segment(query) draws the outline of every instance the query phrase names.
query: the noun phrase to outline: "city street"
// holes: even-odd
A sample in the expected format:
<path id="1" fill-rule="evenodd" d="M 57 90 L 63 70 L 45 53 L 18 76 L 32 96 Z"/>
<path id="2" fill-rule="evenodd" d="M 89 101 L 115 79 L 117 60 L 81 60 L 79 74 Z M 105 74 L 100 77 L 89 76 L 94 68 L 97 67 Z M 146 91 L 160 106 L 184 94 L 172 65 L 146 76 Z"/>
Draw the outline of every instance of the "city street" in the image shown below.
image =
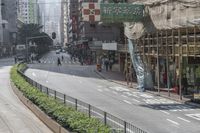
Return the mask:
<path id="1" fill-rule="evenodd" d="M 10 83 L 10 78 L 9 74 L 11 66 L 14 62 L 14 59 L 10 58 L 5 58 L 7 59 L 0 59 L 0 107 L 0 133 L 47 133 L 51 133 L 52 131 L 44 124 L 24 105 L 21 102 L 17 97 L 12 90 Z"/>
<path id="2" fill-rule="evenodd" d="M 190 105 L 183 104 L 164 98 L 157 96 L 152 95 L 148 93 L 141 92 L 135 89 L 131 89 L 109 81 L 105 80 L 101 78 L 94 72 L 95 66 L 82 66 L 76 61 L 71 61 L 69 55 L 65 53 L 56 54 L 55 50 L 47 54 L 41 59 L 41 63 L 35 63 L 29 65 L 30 69 L 25 72 L 25 74 L 41 84 L 57 91 L 78 99 L 92 105 L 129 122 L 138 127 L 151 133 L 200 133 L 200 109 L 194 106 Z M 64 60 L 62 66 L 57 67 L 57 58 L 63 56 Z"/>

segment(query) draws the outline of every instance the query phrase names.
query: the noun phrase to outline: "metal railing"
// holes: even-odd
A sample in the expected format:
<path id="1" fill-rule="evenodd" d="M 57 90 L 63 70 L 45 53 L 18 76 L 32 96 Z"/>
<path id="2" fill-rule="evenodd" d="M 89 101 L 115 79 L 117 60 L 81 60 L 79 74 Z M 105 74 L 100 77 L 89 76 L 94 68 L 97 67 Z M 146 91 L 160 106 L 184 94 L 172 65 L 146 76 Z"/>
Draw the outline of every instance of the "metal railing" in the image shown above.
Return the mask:
<path id="1" fill-rule="evenodd" d="M 130 123 L 123 120 L 108 113 L 89 104 L 77 99 L 72 97 L 65 94 L 63 94 L 57 91 L 44 86 L 38 83 L 27 76 L 23 73 L 24 71 L 24 70 L 22 71 L 18 71 L 19 74 L 24 77 L 25 80 L 32 85 L 42 92 L 48 95 L 49 96 L 53 97 L 62 103 L 63 103 L 67 106 L 69 106 L 76 109 L 76 110 L 86 114 L 90 117 L 92 117 L 98 119 L 103 123 L 111 128 L 113 133 L 147 133 L 147 132 L 135 126 Z"/>

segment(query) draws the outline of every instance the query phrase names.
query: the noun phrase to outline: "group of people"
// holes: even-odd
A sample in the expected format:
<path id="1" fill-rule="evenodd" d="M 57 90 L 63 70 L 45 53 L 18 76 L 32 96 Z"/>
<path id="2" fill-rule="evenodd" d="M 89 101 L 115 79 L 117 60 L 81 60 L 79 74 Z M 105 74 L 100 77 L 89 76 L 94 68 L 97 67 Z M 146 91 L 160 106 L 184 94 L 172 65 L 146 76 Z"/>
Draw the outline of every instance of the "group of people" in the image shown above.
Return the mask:
<path id="1" fill-rule="evenodd" d="M 110 70 L 111 71 L 112 71 L 112 67 L 114 63 L 114 60 L 113 59 L 103 58 L 102 58 L 100 63 L 102 67 L 103 70 L 105 66 L 106 71 Z"/>

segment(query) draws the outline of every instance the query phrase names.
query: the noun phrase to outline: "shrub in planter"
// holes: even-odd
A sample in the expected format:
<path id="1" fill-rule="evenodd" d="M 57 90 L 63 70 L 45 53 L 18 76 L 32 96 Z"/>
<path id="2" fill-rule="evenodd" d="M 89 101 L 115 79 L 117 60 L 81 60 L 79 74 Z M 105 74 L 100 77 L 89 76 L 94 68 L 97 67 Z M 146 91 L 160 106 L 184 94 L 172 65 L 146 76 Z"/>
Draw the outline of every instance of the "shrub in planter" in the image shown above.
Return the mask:
<path id="1" fill-rule="evenodd" d="M 89 118 L 86 114 L 79 112 L 74 109 L 70 107 L 68 107 L 56 100 L 52 97 L 50 97 L 45 94 L 41 92 L 36 88 L 28 83 L 17 71 L 17 69 L 23 70 L 27 67 L 23 64 L 19 64 L 21 65 L 15 66 L 13 67 L 11 71 L 11 79 L 12 81 L 19 89 L 24 95 L 25 96 L 35 104 L 43 111 L 48 115 L 55 120 L 64 127 L 72 130 L 73 131 L 80 133 L 110 133 L 112 132 L 110 128 L 106 126 L 98 120 L 94 118 Z"/>

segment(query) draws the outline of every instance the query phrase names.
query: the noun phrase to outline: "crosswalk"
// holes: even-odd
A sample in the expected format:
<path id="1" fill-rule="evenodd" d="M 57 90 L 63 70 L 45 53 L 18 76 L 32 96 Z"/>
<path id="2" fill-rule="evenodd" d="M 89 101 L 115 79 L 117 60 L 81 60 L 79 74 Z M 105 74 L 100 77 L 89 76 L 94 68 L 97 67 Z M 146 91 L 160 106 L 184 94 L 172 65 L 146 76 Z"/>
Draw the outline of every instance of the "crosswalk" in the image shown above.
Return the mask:
<path id="1" fill-rule="evenodd" d="M 108 88 L 111 89 L 114 93 L 115 94 L 119 94 L 123 97 L 121 98 L 126 98 L 127 100 L 125 101 L 123 102 L 129 103 L 126 101 L 128 100 L 133 101 L 135 103 L 141 104 L 139 105 L 145 107 L 146 107 L 157 110 L 163 110 L 173 112 L 184 112 L 191 111 L 197 108 L 191 105 L 181 104 L 181 103 L 164 98 L 155 96 L 150 94 L 146 94 L 142 92 L 138 91 L 132 91 L 126 88 L 117 86 L 112 86 Z M 101 88 L 100 86 L 98 89 Z M 104 90 L 102 89 L 101 89 L 102 91 Z M 130 100 L 131 99 L 133 100 Z"/>

